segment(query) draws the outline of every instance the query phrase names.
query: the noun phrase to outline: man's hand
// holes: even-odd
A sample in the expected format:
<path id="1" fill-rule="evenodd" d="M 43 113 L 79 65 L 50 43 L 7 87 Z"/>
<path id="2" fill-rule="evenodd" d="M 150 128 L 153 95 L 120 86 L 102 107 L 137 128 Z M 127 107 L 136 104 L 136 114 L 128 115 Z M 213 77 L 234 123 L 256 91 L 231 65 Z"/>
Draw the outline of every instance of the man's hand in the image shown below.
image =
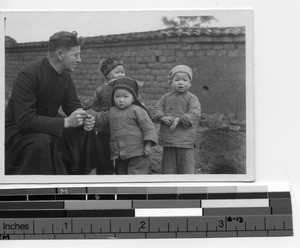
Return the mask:
<path id="1" fill-rule="evenodd" d="M 161 122 L 162 121 L 168 125 L 170 126 L 173 122 L 174 121 L 174 117 L 170 116 L 165 116 L 161 118 Z"/>
<path id="2" fill-rule="evenodd" d="M 175 131 L 177 125 L 178 125 L 180 118 L 178 117 L 176 117 L 173 122 L 171 126 L 170 127 L 170 131 L 173 132 Z"/>
<path id="3" fill-rule="evenodd" d="M 91 131 L 94 127 L 95 123 L 95 119 L 92 115 L 88 114 L 87 115 L 85 119 L 84 118 L 83 126 L 84 130 L 89 131 Z"/>
<path id="4" fill-rule="evenodd" d="M 69 117 L 65 118 L 64 128 L 77 127 L 82 126 L 87 115 L 86 113 L 87 112 L 82 109 L 78 109 L 71 113 L 71 115 Z"/>
<path id="5" fill-rule="evenodd" d="M 144 148 L 144 155 L 146 156 L 150 156 L 152 153 L 152 148 L 151 141 L 147 141 Z"/>

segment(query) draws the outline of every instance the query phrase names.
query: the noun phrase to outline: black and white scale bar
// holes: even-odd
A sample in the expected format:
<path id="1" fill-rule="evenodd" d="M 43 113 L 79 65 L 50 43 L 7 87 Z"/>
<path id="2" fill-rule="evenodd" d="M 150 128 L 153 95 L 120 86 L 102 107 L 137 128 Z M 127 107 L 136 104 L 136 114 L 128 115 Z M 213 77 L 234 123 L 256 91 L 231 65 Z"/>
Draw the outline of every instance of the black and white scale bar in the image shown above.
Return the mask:
<path id="1" fill-rule="evenodd" d="M 143 200 L 166 200 L 195 199 L 259 199 L 290 198 L 289 185 L 255 185 L 210 186 L 188 187 L 72 187 L 50 188 L 0 188 L 0 201 L 18 201 L 61 200 Z"/>
<path id="2" fill-rule="evenodd" d="M 243 199 L 253 199 L 262 198 L 266 199 L 279 198 L 290 198 L 290 192 L 284 192 L 244 193 L 215 193 L 207 194 L 200 193 L 172 194 L 113 194 L 74 194 L 44 194 L 46 195 L 38 194 L 18 194 L 18 195 L 7 192 L 0 192 L 0 201 L 27 201 L 50 200 L 103 200 L 140 200 L 169 200 L 173 199 L 177 200 L 186 199 Z"/>
<path id="3" fill-rule="evenodd" d="M 243 207 L 237 208 L 237 207 L 215 208 L 217 207 L 209 208 L 192 207 L 174 208 L 167 207 L 157 208 L 133 208 L 129 205 L 122 209 L 114 209 L 113 207 L 109 210 L 109 205 L 101 209 L 102 208 L 94 209 L 90 209 L 88 205 L 84 208 L 80 209 L 72 208 L 71 204 L 68 210 L 62 209 L 8 209 L 4 209 L 0 210 L 0 220 L 10 218 L 12 219 L 17 218 L 56 218 L 79 217 L 150 217 L 158 217 L 181 216 L 185 217 L 188 216 L 216 216 L 239 215 L 273 215 L 292 214 L 292 211 L 290 207 L 280 207 L 276 208 L 268 207 Z"/>
<path id="4" fill-rule="evenodd" d="M 208 209 L 213 208 L 226 210 L 228 208 L 270 208 L 273 214 L 290 214 L 292 210 L 291 202 L 291 198 L 274 198 L 270 199 L 209 199 L 201 200 L 197 199 L 189 200 L 168 200 L 170 199 L 162 200 L 101 200 L 97 201 L 89 200 L 71 200 L 49 201 L 0 201 L 0 218 L 6 217 L 1 212 L 8 210 L 22 211 L 23 210 L 101 210 L 105 209 L 109 210 L 116 209 L 135 209 L 146 208 L 150 209 L 163 208 L 199 208 Z"/>

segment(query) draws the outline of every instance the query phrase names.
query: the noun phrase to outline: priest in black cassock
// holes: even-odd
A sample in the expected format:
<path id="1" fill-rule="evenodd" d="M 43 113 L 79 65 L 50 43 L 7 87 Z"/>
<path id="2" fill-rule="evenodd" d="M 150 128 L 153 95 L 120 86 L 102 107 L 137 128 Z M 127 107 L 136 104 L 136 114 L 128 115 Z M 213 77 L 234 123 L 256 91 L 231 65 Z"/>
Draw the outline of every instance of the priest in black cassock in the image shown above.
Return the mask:
<path id="1" fill-rule="evenodd" d="M 46 57 L 26 67 L 19 72 L 14 81 L 13 86 L 12 93 L 5 111 L 5 175 L 69 175 L 88 174 L 96 162 L 95 153 L 91 148 L 94 148 L 93 139 L 89 136 L 94 132 L 88 132 L 93 129 L 95 121 L 93 117 L 84 111 L 78 98 L 74 84 L 70 74 L 75 70 L 76 66 L 81 60 L 80 54 L 81 50 L 80 43 L 76 32 L 69 32 L 61 31 L 51 36 L 49 40 L 48 52 Z M 66 116 L 61 115 L 58 111 L 61 106 Z"/>

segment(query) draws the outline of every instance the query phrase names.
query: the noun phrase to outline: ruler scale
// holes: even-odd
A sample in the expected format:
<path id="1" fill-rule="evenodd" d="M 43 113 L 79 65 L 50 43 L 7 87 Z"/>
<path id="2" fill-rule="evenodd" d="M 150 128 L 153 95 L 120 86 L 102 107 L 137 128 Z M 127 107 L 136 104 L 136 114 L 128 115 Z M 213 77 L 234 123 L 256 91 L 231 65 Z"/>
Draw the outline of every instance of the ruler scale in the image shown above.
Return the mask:
<path id="1" fill-rule="evenodd" d="M 274 236 L 293 236 L 293 229 L 291 195 L 288 188 L 269 187 L 265 185 L 256 186 L 223 186 L 201 187 L 82 187 L 50 188 L 34 188 L 0 189 L 0 240 L 15 239 L 105 239 L 110 238 L 115 239 L 156 238 L 197 238 L 233 237 Z"/>

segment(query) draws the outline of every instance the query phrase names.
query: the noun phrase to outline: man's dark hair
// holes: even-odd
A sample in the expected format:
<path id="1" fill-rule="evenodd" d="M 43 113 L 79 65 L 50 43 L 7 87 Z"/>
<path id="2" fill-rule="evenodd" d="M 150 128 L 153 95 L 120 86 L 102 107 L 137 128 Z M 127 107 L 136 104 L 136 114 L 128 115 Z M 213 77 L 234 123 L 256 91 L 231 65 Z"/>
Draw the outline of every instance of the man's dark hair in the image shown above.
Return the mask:
<path id="1" fill-rule="evenodd" d="M 53 52 L 56 51 L 60 49 L 68 51 L 69 50 L 73 47 L 78 46 L 80 45 L 80 41 L 77 36 L 77 32 L 73 31 L 74 32 L 61 31 L 52 35 L 49 40 L 48 46 L 48 50 L 49 52 Z"/>

